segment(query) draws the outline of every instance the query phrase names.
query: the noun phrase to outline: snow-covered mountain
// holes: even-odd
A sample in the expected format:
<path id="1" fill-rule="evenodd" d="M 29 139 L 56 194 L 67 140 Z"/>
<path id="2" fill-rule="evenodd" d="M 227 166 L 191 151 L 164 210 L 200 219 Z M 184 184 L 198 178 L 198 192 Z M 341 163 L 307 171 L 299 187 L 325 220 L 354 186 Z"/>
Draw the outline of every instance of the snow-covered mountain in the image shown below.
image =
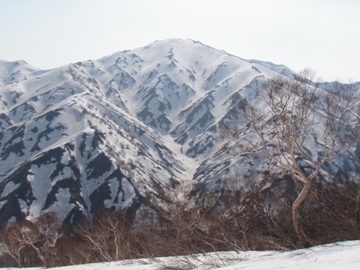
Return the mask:
<path id="1" fill-rule="evenodd" d="M 171 39 L 152 43 L 147 46 L 129 51 L 123 51 L 94 61 L 90 60 L 67 65 L 51 70 L 39 70 L 22 61 L 12 62 L 0 61 L 0 222 L 11 219 L 34 218 L 47 211 L 57 211 L 61 220 L 72 221 L 87 215 L 100 206 L 113 209 L 128 207 L 136 209 L 146 202 L 148 193 L 156 194 L 160 198 L 165 193 L 184 183 L 194 183 L 197 189 L 216 188 L 232 166 L 241 163 L 244 175 L 260 166 L 260 162 L 245 156 L 237 158 L 230 157 L 221 151 L 224 141 L 218 132 L 218 124 L 229 116 L 228 110 L 233 99 L 239 95 L 255 100 L 260 85 L 268 78 L 279 75 L 290 76 L 295 73 L 287 67 L 257 60 L 245 60 L 195 41 L 189 40 Z M 353 172 L 357 167 L 357 158 L 348 158 L 345 163 Z M 355 157 L 354 150 L 347 157 Z"/>

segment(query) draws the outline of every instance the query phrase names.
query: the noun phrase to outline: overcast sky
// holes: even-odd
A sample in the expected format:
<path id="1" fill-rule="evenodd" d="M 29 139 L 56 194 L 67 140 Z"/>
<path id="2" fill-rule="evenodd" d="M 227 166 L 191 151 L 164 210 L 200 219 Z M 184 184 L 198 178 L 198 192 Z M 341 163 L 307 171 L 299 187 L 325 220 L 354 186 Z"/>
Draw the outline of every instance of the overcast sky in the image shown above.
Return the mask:
<path id="1" fill-rule="evenodd" d="M 0 59 L 11 61 L 24 60 L 36 67 L 48 69 L 74 62 L 90 59 L 97 59 L 115 52 L 144 46 L 156 40 L 172 38 L 190 38 L 246 59 L 258 59 L 286 65 L 296 71 L 308 67 L 313 69 L 325 80 L 360 81 L 360 0 L 354 0 L 0 0 Z"/>

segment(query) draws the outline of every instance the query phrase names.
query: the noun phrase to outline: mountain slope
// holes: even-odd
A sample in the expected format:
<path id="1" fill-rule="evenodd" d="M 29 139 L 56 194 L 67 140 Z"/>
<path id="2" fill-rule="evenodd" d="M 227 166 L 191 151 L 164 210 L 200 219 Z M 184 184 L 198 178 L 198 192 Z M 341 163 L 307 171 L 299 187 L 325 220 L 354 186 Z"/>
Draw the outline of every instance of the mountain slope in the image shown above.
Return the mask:
<path id="1" fill-rule="evenodd" d="M 189 182 L 205 188 L 217 188 L 222 178 L 238 163 L 247 170 L 256 170 L 262 164 L 246 157 L 232 158 L 221 151 L 224 141 L 218 133 L 218 124 L 230 117 L 229 112 L 233 99 L 239 95 L 256 101 L 260 86 L 267 78 L 279 75 L 292 76 L 292 71 L 285 67 L 254 60 L 245 60 L 191 40 L 171 39 L 152 43 L 147 46 L 129 51 L 119 52 L 101 59 L 84 61 L 50 70 L 38 70 L 23 62 L 0 62 L 0 221 L 12 219 L 35 218 L 45 211 L 57 211 L 61 220 L 72 221 L 79 219 L 102 206 L 113 209 L 128 207 L 136 209 L 146 202 L 148 194 L 155 194 L 160 198 L 181 184 Z M 352 151 L 347 158 L 353 171 L 358 167 Z"/>

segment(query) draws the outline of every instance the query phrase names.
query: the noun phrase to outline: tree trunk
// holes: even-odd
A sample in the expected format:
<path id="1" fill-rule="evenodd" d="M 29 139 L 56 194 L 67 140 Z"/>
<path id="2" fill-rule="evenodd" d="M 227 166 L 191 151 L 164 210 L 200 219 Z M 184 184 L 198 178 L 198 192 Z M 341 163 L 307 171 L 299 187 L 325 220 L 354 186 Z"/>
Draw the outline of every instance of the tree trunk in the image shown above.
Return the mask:
<path id="1" fill-rule="evenodd" d="M 299 239 L 304 247 L 308 247 L 312 245 L 310 241 L 307 237 L 302 228 L 299 215 L 299 211 L 300 207 L 304 201 L 308 194 L 312 186 L 312 185 L 311 181 L 307 180 L 306 185 L 305 183 L 300 193 L 297 198 L 294 202 L 292 206 L 292 211 L 293 225 L 296 233 Z"/>
<path id="2" fill-rule="evenodd" d="M 359 226 L 360 226 L 360 190 L 357 196 L 357 201 L 355 215 L 356 221 L 356 225 Z"/>

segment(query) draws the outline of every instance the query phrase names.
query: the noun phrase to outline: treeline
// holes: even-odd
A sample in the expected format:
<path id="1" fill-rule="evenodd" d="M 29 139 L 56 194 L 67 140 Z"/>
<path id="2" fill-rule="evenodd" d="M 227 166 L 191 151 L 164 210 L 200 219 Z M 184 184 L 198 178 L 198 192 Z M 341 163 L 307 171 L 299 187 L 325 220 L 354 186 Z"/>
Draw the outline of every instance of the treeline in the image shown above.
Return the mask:
<path id="1" fill-rule="evenodd" d="M 203 203 L 198 201 L 187 192 L 173 198 L 165 198 L 160 202 L 154 199 L 149 199 L 149 205 L 140 209 L 135 218 L 129 218 L 125 211 L 111 212 L 103 208 L 93 214 L 91 220 L 84 220 L 75 224 L 60 224 L 54 213 L 46 213 L 35 221 L 25 221 L 6 224 L 0 233 L 0 267 L 24 267 L 37 266 L 50 267 L 146 257 L 169 256 L 229 250 L 262 250 L 267 249 L 286 250 L 300 247 L 292 225 L 291 210 L 291 203 L 297 195 L 298 188 L 290 185 L 297 185 L 292 180 L 274 180 L 270 186 L 253 185 L 242 189 L 234 189 L 230 186 L 203 197 L 212 198 Z M 358 220 L 358 185 L 349 181 L 339 186 L 324 182 L 318 184 L 301 210 L 304 229 L 314 245 L 344 240 L 359 238 L 360 228 Z"/>

